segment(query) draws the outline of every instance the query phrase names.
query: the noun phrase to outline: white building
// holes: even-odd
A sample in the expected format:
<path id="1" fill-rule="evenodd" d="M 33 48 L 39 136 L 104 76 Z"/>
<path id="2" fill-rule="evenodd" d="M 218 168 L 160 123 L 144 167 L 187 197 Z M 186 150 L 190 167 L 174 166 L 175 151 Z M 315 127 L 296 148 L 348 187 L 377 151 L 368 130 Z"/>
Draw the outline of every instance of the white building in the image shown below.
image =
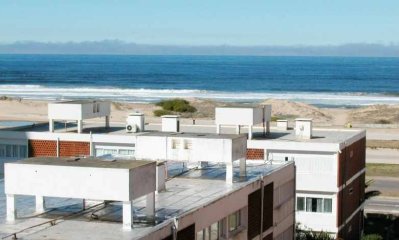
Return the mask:
<path id="1" fill-rule="evenodd" d="M 169 131 L 155 131 L 158 127 L 147 126 L 144 132 L 127 133 L 125 125 L 114 125 L 106 129 L 95 123 L 85 123 L 85 131 L 79 134 L 79 126 L 56 124 L 50 133 L 48 124 L 38 124 L 19 129 L 5 129 L 0 131 L 0 142 L 7 142 L 26 149 L 26 157 L 36 157 L 17 163 L 6 163 L 5 183 L 0 179 L 0 189 L 5 188 L 6 196 L 0 196 L 0 237 L 7 239 L 15 237 L 33 239 L 52 238 L 79 239 L 83 238 L 106 239 L 173 239 L 174 235 L 181 239 L 252 239 L 261 237 L 263 239 L 292 239 L 294 234 L 295 182 L 295 169 L 293 163 L 284 163 L 280 165 L 246 162 L 247 144 L 245 135 L 186 132 L 181 129 L 177 132 Z M 131 162 L 145 160 L 162 162 L 156 166 L 155 179 L 148 180 L 144 177 L 132 180 L 124 173 L 129 166 L 119 172 L 113 170 L 113 160 Z M 151 192 L 145 191 L 140 196 L 124 197 L 127 191 L 122 191 L 119 185 L 133 184 L 140 187 L 140 180 L 152 185 Z M 82 204 L 82 199 L 107 200 L 93 205 Z M 153 203 L 149 200 L 152 190 L 158 190 Z M 85 159 L 100 162 L 89 167 Z M 125 231 L 116 223 L 123 222 L 126 230 L 131 225 L 131 230 Z M 114 181 L 107 181 L 109 174 L 117 176 Z M 148 209 L 156 211 L 152 222 L 147 220 L 153 215 Z M 104 183 L 108 187 L 104 194 L 100 188 Z M 35 215 L 36 211 L 45 211 L 45 215 Z M 21 195 L 36 195 L 35 200 Z M 163 163 L 166 167 L 164 175 L 161 167 Z M 70 170 L 73 165 L 77 168 L 77 172 Z M 25 175 L 21 179 L 14 177 L 21 174 Z M 105 161 L 108 167 L 104 167 L 100 161 Z M 37 187 L 28 188 L 33 182 Z M 9 219 L 5 219 L 7 207 Z M 42 172 L 49 167 L 55 169 Z M 39 187 L 43 181 L 50 181 Z M 7 160 L 14 162 L 15 158 Z M 25 165 L 30 166 L 21 170 Z M 86 184 L 79 184 L 80 180 Z M 96 156 L 102 159 L 91 158 Z"/>
<path id="2" fill-rule="evenodd" d="M 295 161 L 297 173 L 296 188 L 296 221 L 305 227 L 318 231 L 325 231 L 346 239 L 359 239 L 363 226 L 363 212 L 365 173 L 365 142 L 366 132 L 361 130 L 313 129 L 309 119 L 298 119 L 295 130 L 275 130 L 268 137 L 263 137 L 261 133 L 255 133 L 253 139 L 248 141 L 248 150 L 247 159 L 254 159 L 263 160 L 271 164 L 278 164 L 290 161 Z"/>

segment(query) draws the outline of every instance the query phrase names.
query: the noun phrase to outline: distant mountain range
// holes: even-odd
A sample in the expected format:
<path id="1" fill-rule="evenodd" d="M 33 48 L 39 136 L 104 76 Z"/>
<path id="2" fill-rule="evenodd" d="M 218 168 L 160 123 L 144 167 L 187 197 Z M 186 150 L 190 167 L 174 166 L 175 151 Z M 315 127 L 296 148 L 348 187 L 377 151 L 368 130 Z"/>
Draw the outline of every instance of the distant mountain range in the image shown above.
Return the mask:
<path id="1" fill-rule="evenodd" d="M 127 55 L 241 55 L 264 56 L 356 56 L 363 57 L 367 56 L 372 57 L 399 57 L 399 44 L 393 44 L 389 45 L 358 43 L 338 45 L 309 46 L 305 45 L 285 46 L 239 46 L 223 45 L 201 46 L 160 45 L 138 44 L 125 42 L 117 40 L 104 40 L 102 41 L 68 42 L 41 42 L 25 41 L 3 44 L 0 43 L 0 54 L 104 54 Z"/>

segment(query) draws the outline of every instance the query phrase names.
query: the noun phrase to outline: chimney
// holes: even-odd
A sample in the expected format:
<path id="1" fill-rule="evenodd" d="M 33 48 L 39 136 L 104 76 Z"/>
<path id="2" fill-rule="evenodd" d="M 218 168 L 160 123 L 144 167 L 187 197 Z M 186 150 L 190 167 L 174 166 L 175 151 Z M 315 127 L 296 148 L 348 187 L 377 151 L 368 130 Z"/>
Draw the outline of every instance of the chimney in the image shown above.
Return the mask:
<path id="1" fill-rule="evenodd" d="M 180 132 L 180 117 L 177 115 L 165 115 L 161 117 L 162 119 L 162 132 Z"/>
<path id="2" fill-rule="evenodd" d="M 300 118 L 299 118 L 294 121 L 296 121 L 295 128 L 296 135 L 298 138 L 305 139 L 311 139 L 312 137 L 312 119 Z"/>

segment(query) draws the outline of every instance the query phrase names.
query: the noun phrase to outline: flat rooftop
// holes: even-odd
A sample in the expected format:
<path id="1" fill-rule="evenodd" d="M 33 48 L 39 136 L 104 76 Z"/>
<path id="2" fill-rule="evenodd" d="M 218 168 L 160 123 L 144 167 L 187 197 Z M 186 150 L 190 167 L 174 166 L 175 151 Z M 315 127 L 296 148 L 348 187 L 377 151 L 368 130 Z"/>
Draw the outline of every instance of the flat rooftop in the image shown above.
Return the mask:
<path id="1" fill-rule="evenodd" d="M 38 157 L 34 158 L 29 158 L 22 160 L 14 161 L 10 163 L 15 164 L 25 164 L 44 165 L 57 166 L 80 167 L 88 167 L 103 168 L 126 169 L 133 169 L 150 164 L 154 164 L 154 161 L 138 160 L 133 161 L 119 160 L 109 160 L 100 158 L 90 157 L 86 158 L 72 157 L 63 157 L 59 158 L 53 157 Z"/>
<path id="2" fill-rule="evenodd" d="M 84 126 L 83 133 L 104 134 L 109 134 L 131 136 L 139 135 L 156 136 L 162 136 L 206 138 L 229 138 L 233 139 L 239 137 L 239 135 L 235 135 L 235 126 L 226 126 L 222 127 L 222 135 L 216 135 L 216 125 L 181 125 L 181 133 L 165 132 L 161 132 L 161 124 L 153 124 L 145 125 L 146 132 L 132 133 L 127 133 L 125 129 L 125 124 L 119 123 L 111 123 L 110 128 L 105 128 L 102 122 L 89 122 Z M 253 129 L 253 140 L 271 140 L 289 142 L 329 143 L 342 143 L 351 138 L 365 131 L 357 129 L 329 129 L 325 128 L 321 129 L 317 128 L 313 128 L 313 137 L 310 139 L 304 139 L 298 138 L 295 134 L 295 130 L 291 129 L 285 131 L 279 130 L 275 128 L 271 128 L 271 132 L 269 135 L 263 136 L 263 129 L 259 126 L 255 126 Z M 72 122 L 63 123 L 58 121 L 55 125 L 55 133 L 77 133 L 77 125 Z M 41 124 L 33 124 L 15 129 L 3 129 L 6 130 L 26 131 L 39 132 L 48 132 L 48 123 L 43 123 Z M 247 128 L 244 126 L 241 131 L 243 133 L 247 132 Z"/>
<path id="3" fill-rule="evenodd" d="M 38 215 L 34 213 L 34 197 L 26 196 L 17 196 L 18 217 L 15 223 L 7 223 L 4 189 L 4 179 L 0 179 L 0 237 L 3 238 L 17 232 L 17 238 L 40 239 L 137 239 L 157 229 L 165 224 L 172 222 L 174 217 L 190 213 L 258 180 L 260 175 L 267 175 L 286 165 L 270 165 L 262 163 L 248 163 L 246 177 L 239 178 L 239 166 L 234 166 L 234 183 L 230 185 L 225 183 L 225 168 L 218 165 L 211 165 L 204 169 L 192 169 L 184 171 L 181 163 L 168 162 L 168 170 L 170 178 L 166 182 L 166 191 L 156 194 L 156 224 L 146 222 L 144 210 L 145 206 L 145 197 L 134 200 L 134 225 L 132 231 L 123 231 L 121 223 L 122 219 L 122 205 L 118 202 L 111 202 L 107 204 L 94 205 L 86 210 L 82 210 L 82 200 L 78 199 L 52 198 L 46 196 L 46 207 L 48 211 L 43 214 Z M 53 221 L 54 225 L 49 223 Z"/>
<path id="4" fill-rule="evenodd" d="M 259 132 L 255 132 L 253 136 L 253 140 L 275 140 L 287 142 L 298 142 L 321 143 L 338 143 L 336 144 L 342 143 L 364 131 L 363 130 L 347 129 L 349 130 L 343 129 L 313 129 L 312 135 L 312 139 L 308 139 L 298 138 L 296 135 L 295 130 L 280 131 L 276 130 L 272 130 L 270 134 L 265 136 Z"/>

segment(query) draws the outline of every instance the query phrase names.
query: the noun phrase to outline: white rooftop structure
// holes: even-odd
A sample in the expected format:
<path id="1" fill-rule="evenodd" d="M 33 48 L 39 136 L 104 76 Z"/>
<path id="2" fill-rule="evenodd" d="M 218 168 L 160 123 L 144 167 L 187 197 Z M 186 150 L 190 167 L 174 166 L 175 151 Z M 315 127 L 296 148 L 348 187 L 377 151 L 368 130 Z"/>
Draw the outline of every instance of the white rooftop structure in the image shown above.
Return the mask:
<path id="1" fill-rule="evenodd" d="M 109 127 L 110 106 L 110 102 L 105 101 L 83 100 L 74 100 L 72 101 L 65 101 L 50 103 L 48 105 L 49 132 L 54 132 L 54 121 L 76 121 L 78 126 L 77 129 L 78 133 L 81 133 L 83 128 L 83 120 L 88 119 L 101 117 L 105 117 L 105 127 Z"/>
<path id="2" fill-rule="evenodd" d="M 215 134 L 191 133 L 152 132 L 148 132 L 137 136 L 136 149 L 135 155 L 137 159 L 162 160 L 182 161 L 189 163 L 222 163 L 226 165 L 226 181 L 231 183 L 233 178 L 233 163 L 238 160 L 240 163 L 240 175 L 245 177 L 246 171 L 246 156 L 247 144 L 245 135 L 224 134 L 220 135 Z"/>
<path id="3" fill-rule="evenodd" d="M 145 125 L 144 114 L 140 112 L 136 112 L 129 114 L 126 120 L 126 131 L 129 132 L 133 133 L 134 132 L 143 132 L 145 129 Z"/>
<path id="4" fill-rule="evenodd" d="M 113 201 L 119 201 L 123 202 L 123 228 L 130 229 L 133 225 L 133 200 L 146 195 L 146 217 L 150 220 L 154 220 L 155 214 L 156 167 L 156 162 L 152 161 L 135 161 L 117 160 L 109 161 L 93 158 L 30 158 L 28 159 L 5 164 L 5 190 L 7 205 L 7 220 L 11 222 L 15 221 L 17 212 L 16 209 L 16 195 L 31 195 L 36 197 L 36 212 L 41 213 L 45 211 L 44 197 L 80 198 L 84 200 L 89 199 Z"/>
<path id="5" fill-rule="evenodd" d="M 304 118 L 299 118 L 295 119 L 295 130 L 296 134 L 299 138 L 308 139 L 312 138 L 312 134 L 313 128 L 312 123 L 312 119 Z"/>
<path id="6" fill-rule="evenodd" d="M 180 132 L 180 116 L 176 115 L 164 115 L 160 118 L 162 118 L 162 132 Z"/>
<path id="7" fill-rule="evenodd" d="M 236 133 L 240 135 L 240 127 L 244 125 L 248 126 L 248 131 L 249 139 L 252 139 L 252 126 L 259 124 L 263 124 L 264 133 L 269 133 L 270 131 L 271 109 L 271 105 L 262 105 L 264 106 L 248 107 L 219 107 L 215 108 L 215 123 L 217 127 L 217 133 L 221 133 L 221 125 L 236 125 Z"/>
<path id="8" fill-rule="evenodd" d="M 225 170 L 215 165 L 202 170 L 194 169 L 182 172 L 177 163 L 170 163 L 169 170 L 169 178 L 166 183 L 168 190 L 155 195 L 156 215 L 155 223 L 146 221 L 146 196 L 133 200 L 134 214 L 133 228 L 129 231 L 122 231 L 120 221 L 124 213 L 124 206 L 118 202 L 109 202 L 90 206 L 82 210 L 82 200 L 72 198 L 58 198 L 46 197 L 46 212 L 39 214 L 35 213 L 35 199 L 28 196 L 22 196 L 17 198 L 17 205 L 20 211 L 13 225 L 6 221 L 4 186 L 4 181 L 0 178 L 0 239 L 11 239 L 15 237 L 19 239 L 134 239 L 169 239 L 174 228 L 179 232 L 195 222 L 195 233 L 210 226 L 210 224 L 219 222 L 225 224 L 220 230 L 225 234 L 230 234 L 230 238 L 238 237 L 239 233 L 242 238 L 249 227 L 248 210 L 248 195 L 259 188 L 264 184 L 274 182 L 274 197 L 279 200 L 274 203 L 273 216 L 273 226 L 270 228 L 275 236 L 281 236 L 286 234 L 285 229 L 292 230 L 294 206 L 293 202 L 294 190 L 294 163 L 288 163 L 284 166 L 280 165 L 254 164 L 249 165 L 247 177 L 243 179 L 238 177 L 238 168 L 234 166 L 235 178 L 233 185 L 226 184 L 224 180 Z M 229 232 L 227 215 L 240 210 L 241 228 L 234 232 Z M 276 198 L 281 191 L 283 197 Z"/>

